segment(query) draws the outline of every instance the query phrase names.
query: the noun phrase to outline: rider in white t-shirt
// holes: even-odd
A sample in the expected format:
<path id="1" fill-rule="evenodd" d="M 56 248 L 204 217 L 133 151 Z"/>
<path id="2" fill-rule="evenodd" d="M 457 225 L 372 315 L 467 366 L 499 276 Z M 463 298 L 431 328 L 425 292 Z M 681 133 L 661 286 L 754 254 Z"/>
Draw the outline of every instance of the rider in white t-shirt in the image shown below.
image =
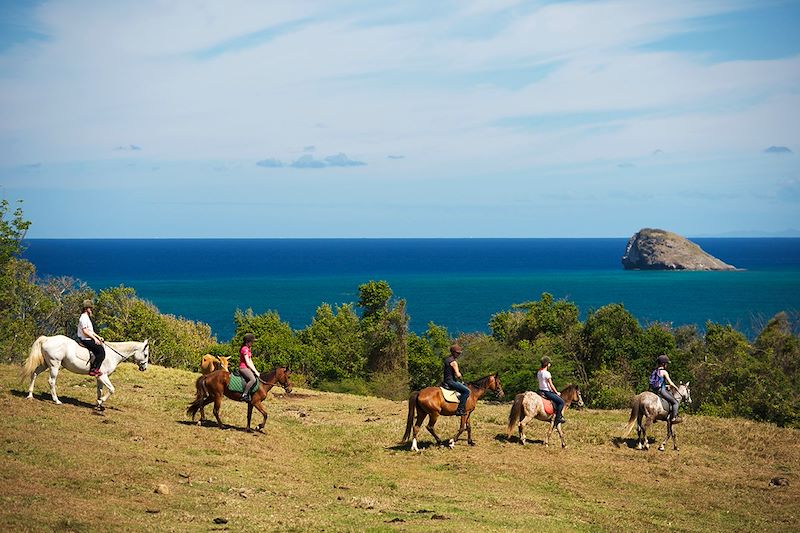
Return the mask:
<path id="1" fill-rule="evenodd" d="M 77 331 L 77 341 L 94 355 L 90 365 L 89 375 L 95 377 L 102 375 L 102 373 L 99 369 L 105 357 L 105 350 L 103 346 L 104 339 L 95 333 L 93 327 L 90 316 L 93 314 L 93 302 L 88 299 L 83 301 L 83 310 L 78 322 Z"/>
<path id="2" fill-rule="evenodd" d="M 541 368 L 537 373 L 537 378 L 540 394 L 552 402 L 555 410 L 556 419 L 554 424 L 558 425 L 566 422 L 563 418 L 562 413 L 565 402 L 559 395 L 558 391 L 553 384 L 552 380 L 552 376 L 549 370 L 552 363 L 549 357 L 546 356 L 541 359 Z"/>

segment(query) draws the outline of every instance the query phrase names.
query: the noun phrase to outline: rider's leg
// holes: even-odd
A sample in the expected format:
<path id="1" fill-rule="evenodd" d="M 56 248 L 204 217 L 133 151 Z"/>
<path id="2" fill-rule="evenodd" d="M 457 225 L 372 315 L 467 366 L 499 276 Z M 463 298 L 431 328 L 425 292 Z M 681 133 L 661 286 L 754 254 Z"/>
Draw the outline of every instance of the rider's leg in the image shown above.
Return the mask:
<path id="1" fill-rule="evenodd" d="M 562 414 L 565 403 L 563 399 L 558 395 L 551 391 L 544 391 L 546 398 L 550 400 L 553 404 L 556 418 L 555 423 L 563 423 L 564 421 Z"/>
<path id="2" fill-rule="evenodd" d="M 241 398 L 242 401 L 249 401 L 250 397 L 249 392 L 252 387 L 256 382 L 256 377 L 252 371 L 248 368 L 240 368 L 240 374 L 246 381 L 243 392 Z"/>
<path id="3" fill-rule="evenodd" d="M 465 409 L 466 403 L 469 397 L 470 391 L 468 387 L 461 383 L 453 381 L 449 381 L 447 384 L 452 390 L 456 390 L 460 395 L 459 401 L 459 405 L 457 409 L 456 414 L 461 415 L 465 414 Z"/>
<path id="4" fill-rule="evenodd" d="M 661 397 L 665 399 L 670 405 L 670 410 L 669 417 L 673 420 L 677 419 L 678 413 L 678 402 L 666 387 L 662 387 L 660 391 Z"/>

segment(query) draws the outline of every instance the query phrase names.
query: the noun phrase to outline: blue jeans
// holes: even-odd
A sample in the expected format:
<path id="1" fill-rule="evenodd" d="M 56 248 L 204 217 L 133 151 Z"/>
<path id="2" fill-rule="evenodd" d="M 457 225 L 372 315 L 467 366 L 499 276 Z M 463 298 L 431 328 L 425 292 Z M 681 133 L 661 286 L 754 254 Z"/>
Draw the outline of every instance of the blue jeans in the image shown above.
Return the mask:
<path id="1" fill-rule="evenodd" d="M 545 397 L 552 402 L 555 410 L 556 418 L 556 422 L 560 422 L 563 418 L 562 417 L 563 408 L 566 402 L 558 395 L 551 391 L 540 390 L 539 392 Z"/>
<path id="2" fill-rule="evenodd" d="M 445 387 L 451 390 L 454 390 L 460 393 L 459 404 L 458 409 L 464 411 L 467 400 L 469 397 L 470 391 L 468 387 L 461 383 L 453 380 L 449 380 L 444 382 Z"/>
<path id="3" fill-rule="evenodd" d="M 662 386 L 657 394 L 664 399 L 670 404 L 670 417 L 674 419 L 678 416 L 678 410 L 679 402 L 674 397 L 668 390 L 666 386 Z"/>

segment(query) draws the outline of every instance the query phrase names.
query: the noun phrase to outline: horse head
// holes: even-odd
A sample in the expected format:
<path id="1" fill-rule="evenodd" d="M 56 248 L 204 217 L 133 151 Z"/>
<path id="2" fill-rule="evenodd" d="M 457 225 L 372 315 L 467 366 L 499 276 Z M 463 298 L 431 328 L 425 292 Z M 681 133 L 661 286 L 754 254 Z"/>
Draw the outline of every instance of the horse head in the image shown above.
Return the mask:
<path id="1" fill-rule="evenodd" d="M 140 371 L 146 371 L 148 365 L 150 348 L 149 341 L 146 339 L 142 344 L 142 346 L 138 348 L 134 351 L 133 357 Z"/>
<path id="2" fill-rule="evenodd" d="M 219 365 L 219 367 L 227 372 L 229 371 L 229 361 L 230 357 L 220 356 L 217 358 Z"/>
<path id="3" fill-rule="evenodd" d="M 575 390 L 575 399 L 572 401 L 576 401 L 578 406 L 582 408 L 583 407 L 585 406 L 581 393 L 578 387 L 576 385 Z"/>
<path id="4" fill-rule="evenodd" d="M 487 384 L 487 388 L 495 392 L 499 398 L 504 398 L 504 393 L 499 377 L 500 376 L 496 373 L 489 376 L 489 379 Z"/>
<path id="5" fill-rule="evenodd" d="M 287 394 L 290 394 L 292 391 L 292 386 L 289 380 L 289 375 L 291 375 L 291 370 L 285 367 L 280 367 L 276 369 L 276 376 L 277 380 L 281 387 L 283 387 Z"/>
<path id="6" fill-rule="evenodd" d="M 677 391 L 681 398 L 681 401 L 685 402 L 688 404 L 692 403 L 690 392 L 689 383 L 683 384 L 683 382 L 680 382 L 678 387 L 678 391 Z"/>

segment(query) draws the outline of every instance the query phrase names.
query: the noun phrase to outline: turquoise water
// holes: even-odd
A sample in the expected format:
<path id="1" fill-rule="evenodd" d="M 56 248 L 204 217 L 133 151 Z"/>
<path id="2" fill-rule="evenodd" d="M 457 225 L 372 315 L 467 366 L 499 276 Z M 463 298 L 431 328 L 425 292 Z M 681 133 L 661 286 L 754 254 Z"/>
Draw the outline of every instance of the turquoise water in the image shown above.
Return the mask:
<path id="1" fill-rule="evenodd" d="M 488 331 L 487 322 L 493 313 L 508 309 L 515 303 L 537 299 L 543 291 L 576 302 L 584 318 L 588 311 L 613 302 L 623 303 L 643 325 L 651 321 L 702 325 L 708 320 L 731 324 L 750 335 L 775 312 L 800 310 L 800 239 L 695 239 L 703 248 L 727 262 L 748 270 L 732 272 L 657 272 L 623 271 L 619 261 L 625 247 L 626 239 L 372 239 L 310 240 L 31 240 L 26 255 L 42 274 L 69 275 L 82 279 L 96 289 L 123 284 L 136 288 L 138 295 L 153 302 L 163 312 L 209 323 L 221 341 L 232 336 L 234 310 L 251 308 L 257 313 L 274 310 L 295 329 L 305 327 L 322 301 L 333 305 L 357 301 L 357 286 L 371 279 L 388 280 L 397 298 L 406 298 L 411 330 L 422 332 L 430 321 L 447 327 L 451 333 Z"/>

